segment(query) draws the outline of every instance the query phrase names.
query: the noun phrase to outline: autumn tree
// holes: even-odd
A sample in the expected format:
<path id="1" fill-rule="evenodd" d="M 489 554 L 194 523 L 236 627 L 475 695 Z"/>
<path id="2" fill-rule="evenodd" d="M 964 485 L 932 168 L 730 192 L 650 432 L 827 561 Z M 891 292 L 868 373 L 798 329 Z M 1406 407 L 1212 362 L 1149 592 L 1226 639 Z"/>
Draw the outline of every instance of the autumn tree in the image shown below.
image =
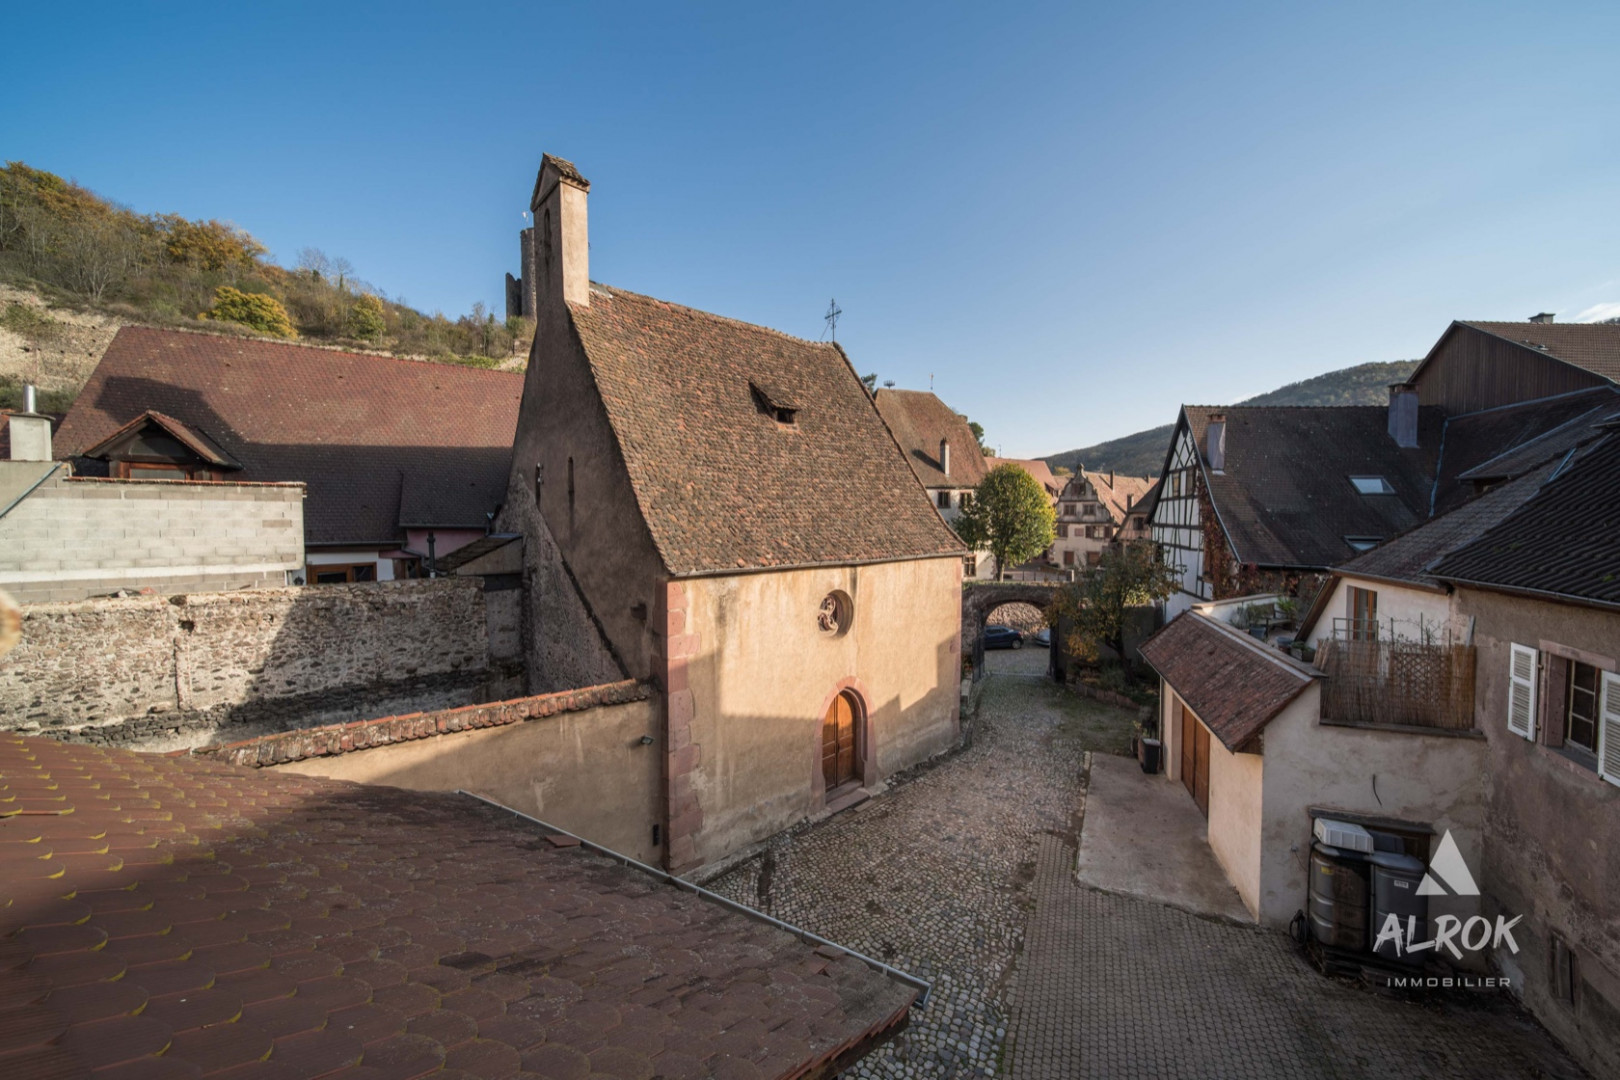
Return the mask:
<path id="1" fill-rule="evenodd" d="M 990 471 L 974 492 L 966 507 L 953 524 L 963 542 L 976 549 L 987 548 L 995 559 L 998 580 L 1004 580 L 1006 568 L 1034 558 L 1051 546 L 1055 536 L 1055 511 L 1042 486 L 1025 470 L 1015 464 L 1005 464 Z"/>
<path id="2" fill-rule="evenodd" d="M 358 296 L 349 311 L 347 319 L 349 332 L 353 337 L 367 341 L 374 341 L 381 338 L 386 329 L 385 310 L 383 303 L 377 296 L 368 293 Z"/>
<path id="3" fill-rule="evenodd" d="M 200 314 L 200 318 L 237 323 L 274 337 L 293 338 L 297 335 L 287 311 L 279 301 L 268 295 L 243 292 L 229 286 L 221 286 L 216 292 L 213 306 L 207 311 Z"/>
<path id="4" fill-rule="evenodd" d="M 1063 643 L 1069 653 L 1082 662 L 1095 663 L 1104 645 L 1128 663 L 1125 642 L 1129 609 L 1148 605 L 1168 597 L 1178 585 L 1178 573 L 1159 558 L 1152 544 L 1137 542 L 1105 550 L 1098 564 L 1087 569 L 1075 582 L 1059 590 L 1052 612 L 1073 628 Z"/>

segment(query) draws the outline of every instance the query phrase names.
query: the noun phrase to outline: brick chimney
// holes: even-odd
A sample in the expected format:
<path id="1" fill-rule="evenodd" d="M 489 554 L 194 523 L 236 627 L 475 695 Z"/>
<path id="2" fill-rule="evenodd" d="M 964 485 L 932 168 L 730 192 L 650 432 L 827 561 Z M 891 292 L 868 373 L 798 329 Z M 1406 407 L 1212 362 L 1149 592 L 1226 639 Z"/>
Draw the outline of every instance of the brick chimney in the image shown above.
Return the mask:
<path id="1" fill-rule="evenodd" d="M 943 438 L 940 441 L 939 458 L 940 466 L 942 473 L 949 477 L 951 471 L 950 452 L 950 447 L 948 441 Z"/>
<path id="2" fill-rule="evenodd" d="M 51 422 L 49 418 L 36 412 L 36 391 L 33 385 L 24 385 L 23 412 L 11 414 L 8 419 L 10 442 L 10 459 L 18 461 L 53 461 Z"/>
<path id="3" fill-rule="evenodd" d="M 1405 384 L 1394 384 L 1389 387 L 1388 433 L 1398 446 L 1404 448 L 1415 448 L 1418 444 L 1418 394 L 1416 388 Z"/>
<path id="4" fill-rule="evenodd" d="M 563 302 L 586 307 L 590 304 L 587 199 L 590 185 L 571 162 L 547 154 L 543 157 L 531 202 L 534 221 L 531 244 L 534 285 L 525 290 L 536 298 L 537 317 L 549 307 Z"/>
<path id="5" fill-rule="evenodd" d="M 1215 472 L 1224 472 L 1226 420 L 1223 413 L 1210 414 L 1207 422 L 1205 456 L 1210 469 Z"/>

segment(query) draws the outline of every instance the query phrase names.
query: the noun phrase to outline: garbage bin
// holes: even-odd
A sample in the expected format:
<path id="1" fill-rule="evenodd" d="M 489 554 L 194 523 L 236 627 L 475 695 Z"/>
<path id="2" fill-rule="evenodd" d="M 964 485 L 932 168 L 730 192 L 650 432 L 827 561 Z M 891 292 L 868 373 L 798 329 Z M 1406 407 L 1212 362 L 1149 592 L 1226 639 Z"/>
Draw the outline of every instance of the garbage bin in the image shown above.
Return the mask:
<path id="1" fill-rule="evenodd" d="M 1381 958 L 1420 966 L 1426 954 L 1408 952 L 1411 942 L 1430 942 L 1427 897 L 1418 894 L 1418 890 L 1426 871 L 1425 864 L 1418 858 L 1397 852 L 1375 851 L 1368 858 L 1372 871 L 1372 917 L 1368 925 L 1368 946 Z M 1379 933 L 1391 914 L 1398 919 L 1401 932 L 1399 953 L 1393 941 L 1387 940 L 1381 945 L 1376 944 Z"/>

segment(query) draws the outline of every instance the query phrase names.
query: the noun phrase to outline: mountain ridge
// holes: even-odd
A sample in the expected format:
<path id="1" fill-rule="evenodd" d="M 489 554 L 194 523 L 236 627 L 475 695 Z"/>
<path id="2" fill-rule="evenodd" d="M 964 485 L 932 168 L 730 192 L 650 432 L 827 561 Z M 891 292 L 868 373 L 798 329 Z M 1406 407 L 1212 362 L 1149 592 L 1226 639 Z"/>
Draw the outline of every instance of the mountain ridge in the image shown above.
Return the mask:
<path id="1" fill-rule="evenodd" d="M 1418 367 L 1419 360 L 1382 361 L 1369 362 L 1307 378 L 1232 404 L 1251 406 L 1317 406 L 1386 405 L 1388 385 L 1405 380 Z M 1093 471 L 1112 471 L 1128 475 L 1158 477 L 1174 425 L 1167 424 L 1111 440 L 1042 457 L 1049 466 L 1075 470 L 1081 465 Z"/>

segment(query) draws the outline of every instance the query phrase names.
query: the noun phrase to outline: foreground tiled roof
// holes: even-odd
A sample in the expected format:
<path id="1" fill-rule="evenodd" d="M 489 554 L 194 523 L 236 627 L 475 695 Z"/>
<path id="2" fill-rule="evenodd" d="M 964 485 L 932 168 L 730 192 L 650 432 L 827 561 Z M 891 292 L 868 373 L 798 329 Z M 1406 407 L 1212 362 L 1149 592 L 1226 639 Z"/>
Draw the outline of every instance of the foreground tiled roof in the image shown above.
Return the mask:
<path id="1" fill-rule="evenodd" d="M 878 410 L 894 435 L 919 482 L 930 488 L 975 488 L 989 471 L 989 460 L 985 457 L 964 416 L 955 412 L 932 392 L 879 388 L 873 397 Z M 950 475 L 943 471 L 940 459 L 940 444 L 943 439 L 951 447 Z"/>
<path id="2" fill-rule="evenodd" d="M 1620 381 L 1620 323 L 1542 323 L 1463 320 L 1462 324 L 1536 350 L 1614 381 Z"/>
<path id="3" fill-rule="evenodd" d="M 265 1080 L 551 1077 L 786 1077 L 824 1066 L 902 1025 L 915 991 L 853 959 L 666 884 L 463 796 L 408 792 L 0 734 L 0 1076 L 10 1080 L 161 1080 L 210 1076 Z"/>
<path id="4" fill-rule="evenodd" d="M 1244 751 L 1269 721 L 1309 686 L 1318 672 L 1224 624 L 1188 610 L 1140 645 L 1141 656 L 1157 671 L 1230 752 Z"/>
<path id="5" fill-rule="evenodd" d="M 1388 436 L 1386 407 L 1227 407 L 1185 406 L 1184 414 L 1202 456 L 1210 415 L 1226 415 L 1225 474 L 1209 473 L 1210 494 L 1220 521 L 1231 539 L 1237 561 L 1265 566 L 1323 568 L 1338 565 L 1354 554 L 1346 536 L 1388 539 L 1428 516 L 1434 460 L 1439 442 L 1438 417 L 1426 417 L 1418 449 L 1402 449 Z M 1388 495 L 1361 495 L 1351 483 L 1350 476 L 1383 476 L 1395 491 Z"/>
<path id="6" fill-rule="evenodd" d="M 962 553 L 963 549 L 912 475 L 865 388 L 840 349 L 621 290 L 593 286 L 590 305 L 569 308 L 619 445 L 644 518 L 665 565 L 674 575 L 736 569 L 889 560 Z M 798 408 L 792 424 L 780 424 L 757 403 L 761 393 Z"/>
<path id="7" fill-rule="evenodd" d="M 233 479 L 306 482 L 306 539 L 311 544 L 394 542 L 398 537 L 403 509 L 428 524 L 483 528 L 486 514 L 504 500 L 523 379 L 521 373 L 492 371 L 240 338 L 126 326 L 119 331 L 57 432 L 55 450 L 60 457 L 80 455 L 150 409 L 201 432 L 244 467 Z"/>
<path id="8" fill-rule="evenodd" d="M 1608 605 L 1620 605 L 1620 449 L 1620 430 L 1580 452 L 1531 498 L 1473 542 L 1442 558 L 1432 569 L 1433 576 L 1452 582 L 1543 594 Z"/>

